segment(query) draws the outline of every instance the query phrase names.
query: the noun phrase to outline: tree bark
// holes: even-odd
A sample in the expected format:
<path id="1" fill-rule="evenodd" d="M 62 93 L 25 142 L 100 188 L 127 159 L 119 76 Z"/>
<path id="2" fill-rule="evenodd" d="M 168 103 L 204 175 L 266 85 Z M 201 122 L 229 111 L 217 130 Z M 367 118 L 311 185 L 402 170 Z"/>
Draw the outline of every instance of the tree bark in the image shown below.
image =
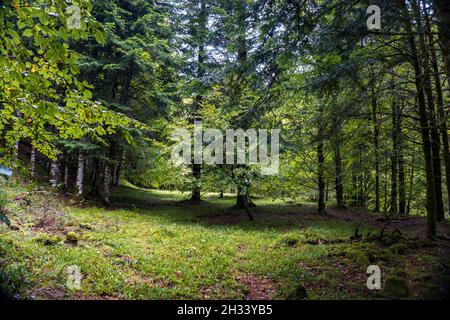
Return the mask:
<path id="1" fill-rule="evenodd" d="M 384 179 L 383 190 L 383 213 L 385 214 L 387 213 L 388 205 L 388 175 L 386 171 L 383 172 Z M 384 168 L 388 168 L 388 164 L 389 158 L 387 154 L 385 152 L 384 157 Z"/>
<path id="2" fill-rule="evenodd" d="M 92 168 L 90 180 L 90 190 L 89 194 L 94 196 L 99 194 L 99 188 L 98 173 L 99 169 L 100 161 L 94 158 L 93 160 L 92 158 Z"/>
<path id="3" fill-rule="evenodd" d="M 126 152 L 127 151 L 123 150 L 119 161 L 117 167 L 117 169 L 115 173 L 114 184 L 113 182 L 114 187 L 118 188 L 120 185 L 120 177 L 122 169 L 125 167 L 126 156 Z"/>
<path id="4" fill-rule="evenodd" d="M 206 2 L 205 0 L 201 0 L 200 5 L 200 9 L 198 17 L 198 26 L 197 30 L 198 38 L 197 74 L 197 79 L 201 79 L 205 74 L 205 66 L 206 56 L 205 43 L 206 39 L 205 38 L 207 23 L 207 13 Z M 191 200 L 195 202 L 201 201 L 201 190 L 200 186 L 201 170 L 201 164 L 193 163 L 192 168 L 192 175 L 194 179 L 194 184 L 191 196 Z M 201 106 L 203 98 L 202 94 L 197 94 L 194 105 L 193 116 L 193 120 L 195 121 L 198 115 L 197 113 Z"/>
<path id="5" fill-rule="evenodd" d="M 32 144 L 31 148 L 30 165 L 30 175 L 32 180 L 35 180 L 36 178 L 36 151 L 34 146 Z"/>
<path id="6" fill-rule="evenodd" d="M 340 150 L 340 146 L 338 141 L 335 142 L 334 151 L 335 173 L 335 180 L 336 202 L 336 206 L 339 208 L 343 208 L 345 207 L 343 195 L 343 191 L 342 170 L 342 160 Z"/>
<path id="7" fill-rule="evenodd" d="M 13 176 L 18 176 L 19 172 L 18 170 L 19 168 L 18 163 L 19 165 L 19 155 L 20 157 L 19 151 L 20 143 L 19 141 L 15 141 L 13 147 L 13 158 L 16 162 L 15 164 L 14 162 L 12 173 Z"/>
<path id="8" fill-rule="evenodd" d="M 76 187 L 76 193 L 77 197 L 82 197 L 84 194 L 84 181 L 85 161 L 85 157 L 84 153 L 80 150 L 78 152 L 77 166 Z"/>
<path id="9" fill-rule="evenodd" d="M 319 193 L 318 198 L 318 213 L 320 214 L 324 214 L 325 212 L 325 191 L 324 170 L 324 161 L 323 146 L 324 148 L 323 142 L 319 142 L 319 144 L 317 148 L 318 170 L 318 189 Z"/>
<path id="10" fill-rule="evenodd" d="M 433 8 L 438 22 L 439 34 L 439 40 L 442 51 L 443 58 L 445 66 L 445 70 L 447 78 L 448 85 L 450 89 L 450 5 L 448 4 L 448 0 L 433 0 Z"/>
<path id="11" fill-rule="evenodd" d="M 372 92 L 372 112 L 373 128 L 374 132 L 373 136 L 374 152 L 374 156 L 375 178 L 375 205 L 374 212 L 380 212 L 380 174 L 379 151 L 379 141 L 380 125 L 379 121 L 377 117 L 377 98 L 375 92 L 375 87 L 373 87 Z"/>
<path id="12" fill-rule="evenodd" d="M 409 193 L 407 205 L 406 210 L 406 215 L 409 215 L 411 211 L 411 205 L 413 194 L 413 187 L 414 171 L 414 167 L 415 165 L 414 160 L 411 166 L 411 172 L 409 184 Z"/>
<path id="13" fill-rule="evenodd" d="M 398 162 L 398 133 L 397 131 L 398 127 L 397 123 L 398 115 L 398 106 L 396 100 L 392 104 L 392 142 L 391 165 L 391 198 L 390 213 L 396 216 L 397 212 L 397 184 Z"/>
<path id="14" fill-rule="evenodd" d="M 442 221 L 444 218 L 444 211 L 442 193 L 442 179 L 440 155 L 440 139 L 438 129 L 436 123 L 436 112 L 432 85 L 431 85 L 429 61 L 429 51 L 426 46 L 424 34 L 424 29 L 422 25 L 422 18 L 419 6 L 417 0 L 412 1 L 412 2 L 416 17 L 416 23 L 419 36 L 419 42 L 422 59 L 423 69 L 422 68 L 424 82 L 423 83 L 428 109 L 428 116 L 430 129 L 431 145 L 433 168 L 435 195 L 435 213 L 437 221 Z"/>
<path id="15" fill-rule="evenodd" d="M 411 60 L 415 75 L 415 85 L 417 93 L 418 106 L 419 110 L 419 120 L 421 128 L 422 145 L 425 161 L 427 193 L 426 207 L 427 211 L 427 235 L 429 239 L 434 240 L 436 236 L 436 200 L 434 183 L 433 164 L 433 159 L 431 149 L 431 145 L 429 123 L 423 85 L 424 81 L 420 64 L 417 52 L 417 48 L 412 30 L 410 18 L 405 4 L 404 10 L 408 19 L 405 25 L 405 29 L 408 34 L 408 41 L 411 52 Z"/>
<path id="16" fill-rule="evenodd" d="M 435 48 L 428 14 L 425 11 L 426 25 L 426 30 L 428 35 L 430 55 L 433 72 L 433 76 L 435 87 L 437 101 L 438 117 L 438 122 L 440 125 L 440 130 L 442 142 L 443 150 L 443 157 L 445 172 L 446 181 L 447 197 L 447 207 L 450 211 L 450 155 L 448 135 L 447 118 L 447 113 L 445 109 L 442 91 L 441 81 L 439 75 L 439 70 Z"/>
<path id="17" fill-rule="evenodd" d="M 399 199 L 398 214 L 402 215 L 406 214 L 406 200 L 405 177 L 405 165 L 403 147 L 404 147 L 403 143 L 402 126 L 402 109 L 399 105 L 397 108 L 396 130 L 397 134 L 397 151 L 398 173 L 398 195 Z"/>
<path id="18" fill-rule="evenodd" d="M 199 185 L 201 177 L 201 165 L 199 164 L 193 164 L 192 167 L 192 175 L 194 179 L 194 184 L 191 195 L 191 201 L 192 201 L 196 202 L 201 201 L 201 189 Z"/>
<path id="19" fill-rule="evenodd" d="M 53 189 L 57 188 L 59 183 L 59 181 L 60 169 L 58 156 L 56 156 L 56 159 L 52 160 L 50 166 L 50 184 Z"/>
<path id="20" fill-rule="evenodd" d="M 69 164 L 70 160 L 69 156 L 66 152 L 65 154 L 64 165 L 64 188 L 67 189 L 71 186 L 68 185 L 70 184 L 69 179 L 70 181 L 70 173 L 69 171 L 71 167 Z"/>
<path id="21" fill-rule="evenodd" d="M 238 73 L 242 80 L 240 81 L 236 81 L 234 85 L 234 92 L 231 94 L 235 104 L 238 105 L 242 102 L 242 97 L 244 82 L 246 79 L 245 75 L 247 59 L 247 27 L 246 22 L 247 6 L 247 2 L 243 1 L 229 2 L 232 3 L 233 11 L 237 27 L 237 36 L 234 42 L 235 42 L 238 66 Z M 238 196 L 236 205 L 239 207 L 245 206 L 244 207 L 250 220 L 253 220 L 248 207 L 256 205 L 250 200 L 250 184 L 247 180 L 247 177 L 243 177 L 245 183 L 242 184 L 242 179 L 239 179 L 238 186 Z M 242 129 L 247 129 L 248 125 L 248 119 L 246 119 L 240 123 Z"/>
<path id="22" fill-rule="evenodd" d="M 365 178 L 363 166 L 363 145 L 359 145 L 358 148 L 358 171 L 357 180 L 358 188 L 357 197 L 358 203 L 361 207 L 365 207 Z"/>
<path id="23" fill-rule="evenodd" d="M 110 204 L 111 186 L 111 172 L 110 167 L 106 160 L 104 162 L 103 170 L 104 168 L 103 175 L 102 188 L 101 192 L 102 200 L 105 205 L 109 205 Z"/>
<path id="24" fill-rule="evenodd" d="M 235 208 L 244 209 L 250 221 L 254 220 L 252 213 L 251 215 L 250 207 L 255 207 L 255 205 L 251 200 L 248 191 L 249 186 L 247 185 L 238 185 L 236 204 Z"/>

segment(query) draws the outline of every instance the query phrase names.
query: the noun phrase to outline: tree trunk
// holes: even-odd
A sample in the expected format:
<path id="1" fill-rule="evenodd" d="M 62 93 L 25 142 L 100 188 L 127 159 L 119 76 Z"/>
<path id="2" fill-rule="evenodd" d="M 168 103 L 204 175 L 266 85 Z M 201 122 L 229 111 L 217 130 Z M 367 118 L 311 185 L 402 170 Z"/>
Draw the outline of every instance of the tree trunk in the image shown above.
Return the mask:
<path id="1" fill-rule="evenodd" d="M 110 204 L 111 186 L 111 172 L 109 164 L 105 160 L 104 163 L 103 170 L 104 168 L 103 175 L 102 188 L 101 192 L 102 200 L 105 205 L 109 205 Z"/>
<path id="2" fill-rule="evenodd" d="M 200 9 L 198 17 L 198 27 L 197 31 L 198 37 L 198 45 L 197 68 L 197 79 L 201 79 L 205 74 L 205 69 L 206 55 L 205 44 L 206 40 L 205 37 L 207 25 L 207 13 L 206 2 L 205 0 L 201 0 L 200 5 Z M 201 201 L 201 190 L 200 186 L 201 170 L 201 164 L 195 163 L 192 166 L 192 175 L 194 179 L 194 184 L 191 196 L 191 200 L 195 202 Z M 199 109 L 202 103 L 203 97 L 201 94 L 197 94 L 194 105 L 193 118 L 194 122 L 197 118 Z"/>
<path id="3" fill-rule="evenodd" d="M 411 210 L 411 205 L 413 194 L 413 187 L 414 169 L 414 164 L 415 166 L 414 160 L 413 163 L 411 165 L 411 172 L 409 184 L 409 193 L 407 205 L 406 210 L 406 215 L 409 215 Z"/>
<path id="4" fill-rule="evenodd" d="M 324 169 L 324 161 L 323 146 L 324 148 L 323 142 L 319 142 L 319 144 L 317 148 L 318 170 L 318 188 L 319 192 L 318 201 L 318 213 L 321 214 L 325 214 L 325 190 Z"/>
<path id="5" fill-rule="evenodd" d="M 126 151 L 124 150 L 123 149 L 122 154 L 117 166 L 117 170 L 115 172 L 115 176 L 113 185 L 117 188 L 120 186 L 120 176 L 122 168 L 124 168 L 126 159 Z"/>
<path id="6" fill-rule="evenodd" d="M 334 151 L 335 173 L 335 178 L 336 200 L 336 206 L 339 208 L 343 208 L 345 207 L 343 195 L 343 191 L 342 170 L 342 161 L 339 142 L 335 143 Z"/>
<path id="7" fill-rule="evenodd" d="M 14 152 L 14 157 L 17 161 L 19 158 L 19 141 L 15 141 L 14 144 L 14 148 L 13 146 Z"/>
<path id="8" fill-rule="evenodd" d="M 359 147 L 358 157 L 359 159 L 359 164 L 358 183 L 359 187 L 358 188 L 358 203 L 361 207 L 365 207 L 365 178 L 363 168 L 363 147 L 361 144 Z"/>
<path id="9" fill-rule="evenodd" d="M 447 0 L 433 0 L 433 7 L 436 17 L 438 21 L 439 29 L 439 40 L 442 51 L 443 58 L 445 66 L 445 70 L 447 77 L 447 82 L 450 89 L 450 7 Z"/>
<path id="10" fill-rule="evenodd" d="M 419 61 L 415 40 L 412 31 L 411 22 L 409 19 L 405 25 L 406 32 L 408 33 L 408 40 L 411 51 L 411 59 L 415 74 L 415 85 L 417 93 L 418 106 L 419 110 L 419 120 L 421 128 L 422 145 L 425 161 L 426 180 L 427 190 L 427 199 L 426 203 L 427 215 L 427 235 L 429 239 L 434 240 L 436 236 L 436 200 L 434 183 L 433 164 L 433 159 L 431 149 L 431 145 L 429 124 L 423 85 L 423 79 L 421 67 Z M 404 10 L 407 18 L 409 16 L 408 11 L 405 4 Z"/>
<path id="11" fill-rule="evenodd" d="M 244 209 L 250 221 L 254 220 L 252 213 L 251 215 L 250 207 L 254 207 L 255 205 L 251 200 L 248 191 L 248 187 L 250 186 L 244 186 L 238 185 L 237 197 L 236 202 L 236 208 Z"/>
<path id="12" fill-rule="evenodd" d="M 69 164 L 70 160 L 69 156 L 66 152 L 65 154 L 64 165 L 64 188 L 67 189 L 71 186 L 68 185 L 70 184 L 69 179 L 70 181 L 70 175 L 69 171 L 71 167 Z"/>
<path id="13" fill-rule="evenodd" d="M 324 105 L 320 104 L 318 112 L 319 117 L 318 121 L 319 121 L 318 125 L 317 138 L 318 145 L 317 146 L 317 171 L 318 193 L 318 214 L 326 214 L 325 207 L 326 206 L 325 199 L 325 188 L 324 165 L 324 141 L 323 143 L 324 135 L 323 121 Z"/>
<path id="14" fill-rule="evenodd" d="M 118 180 L 119 164 L 117 163 L 113 165 L 115 166 L 114 167 L 112 172 L 111 181 L 112 179 L 111 184 L 111 185 L 115 187 L 116 185 L 116 181 Z"/>
<path id="15" fill-rule="evenodd" d="M 95 182 L 95 195 L 103 199 L 104 189 L 103 191 L 104 185 L 105 175 L 105 160 L 98 160 L 97 163 L 97 172 Z"/>
<path id="16" fill-rule="evenodd" d="M 379 121 L 377 117 L 377 98 L 375 95 L 375 89 L 373 89 L 372 94 L 372 115 L 374 131 L 373 139 L 374 147 L 374 155 L 375 177 L 375 206 L 374 211 L 379 213 L 380 209 L 380 174 L 379 151 L 379 140 L 380 126 Z"/>
<path id="17" fill-rule="evenodd" d="M 77 197 L 82 197 L 84 194 L 84 185 L 85 157 L 84 153 L 80 150 L 78 152 L 77 166 L 76 187 L 76 193 Z"/>
<path id="18" fill-rule="evenodd" d="M 60 169 L 58 156 L 56 156 L 56 159 L 51 161 L 50 170 L 50 184 L 53 189 L 57 188 L 59 183 Z"/>
<path id="19" fill-rule="evenodd" d="M 398 156 L 397 158 L 398 152 L 398 133 L 397 131 L 398 127 L 397 123 L 398 115 L 398 106 L 396 100 L 392 104 L 392 142 L 391 165 L 391 198 L 390 213 L 396 216 L 397 212 L 397 190 Z"/>
<path id="20" fill-rule="evenodd" d="M 398 213 L 402 215 L 406 214 L 406 200 L 405 177 L 405 166 L 403 148 L 402 121 L 402 108 L 398 106 L 397 111 L 396 127 L 397 137 L 397 150 L 398 172 L 398 190 L 399 202 Z"/>
<path id="21" fill-rule="evenodd" d="M 431 28 L 428 14 L 425 11 L 426 25 L 426 30 L 428 35 L 430 55 L 433 72 L 433 77 L 435 85 L 436 96 L 437 100 L 438 118 L 438 122 L 440 125 L 440 130 L 442 142 L 443 150 L 443 159 L 444 163 L 446 180 L 447 198 L 447 207 L 450 211 L 450 155 L 448 135 L 447 118 L 447 113 L 445 109 L 442 91 L 441 81 L 439 75 L 439 70 L 436 53 L 434 46 L 433 40 L 433 36 L 431 32 Z"/>
<path id="22" fill-rule="evenodd" d="M 430 129 L 431 145 L 433 168 L 435 195 L 435 213 L 437 221 L 442 221 L 444 218 L 444 211 L 442 193 L 442 179 L 440 155 L 440 139 L 438 129 L 436 123 L 436 112 L 432 86 L 430 76 L 429 57 L 424 35 L 424 29 L 422 25 L 420 9 L 416 0 L 412 2 L 416 17 L 417 22 L 416 22 L 419 35 L 419 42 L 423 65 L 423 83 L 425 95 L 427 100 L 428 112 L 428 116 Z"/>
<path id="23" fill-rule="evenodd" d="M 14 162 L 12 173 L 13 176 L 18 176 L 19 172 L 18 170 L 19 158 L 19 149 L 20 145 L 19 141 L 15 141 L 13 147 L 13 158 L 16 162 L 15 164 Z"/>
<path id="24" fill-rule="evenodd" d="M 384 172 L 383 176 L 384 178 L 383 197 L 383 213 L 385 214 L 387 213 L 388 205 L 388 175 L 386 172 L 387 169 L 385 169 Z M 388 156 L 386 153 L 384 156 L 384 168 L 386 168 L 388 168 Z"/>
<path id="25" fill-rule="evenodd" d="M 193 164 L 192 167 L 192 175 L 194 179 L 194 184 L 191 195 L 191 201 L 192 201 L 196 202 L 201 201 L 201 189 L 199 183 L 200 185 L 201 171 L 201 165 L 199 164 Z"/>
<path id="26" fill-rule="evenodd" d="M 244 187 L 238 186 L 237 190 L 237 194 L 236 207 L 240 208 L 244 208 L 247 203 L 249 202 L 249 198 L 247 194 L 244 191 Z"/>
<path id="27" fill-rule="evenodd" d="M 32 180 L 35 180 L 36 178 L 36 151 L 34 146 L 31 146 L 30 166 L 30 175 Z"/>
<path id="28" fill-rule="evenodd" d="M 97 195 L 98 195 L 99 184 L 98 179 L 98 173 L 99 169 L 100 161 L 96 159 L 92 159 L 92 169 L 90 181 L 90 190 L 89 194 L 94 196 Z"/>
<path id="29" fill-rule="evenodd" d="M 247 61 L 247 29 L 246 21 L 247 7 L 247 2 L 243 1 L 230 1 L 232 9 L 232 15 L 234 16 L 237 28 L 237 36 L 233 40 L 236 49 L 238 68 L 237 72 L 239 77 L 236 80 L 234 84 L 234 91 L 231 96 L 233 104 L 238 105 L 242 103 L 242 96 L 244 83 L 247 79 L 245 76 L 246 65 Z M 256 205 L 251 201 L 249 192 L 250 184 L 247 180 L 247 177 L 244 177 L 245 182 L 242 186 L 242 179 L 239 179 L 238 184 L 238 195 L 236 201 L 236 207 L 244 207 L 250 220 L 253 220 L 250 212 L 248 208 Z M 240 128 L 247 129 L 248 125 L 247 118 L 243 121 L 240 121 Z"/>
<path id="30" fill-rule="evenodd" d="M 121 102 L 125 105 L 127 105 L 129 100 L 129 96 L 131 88 L 131 83 L 133 79 L 134 71 L 134 61 L 130 60 L 128 64 L 128 71 L 127 69 L 125 80 L 122 89 L 121 98 Z"/>

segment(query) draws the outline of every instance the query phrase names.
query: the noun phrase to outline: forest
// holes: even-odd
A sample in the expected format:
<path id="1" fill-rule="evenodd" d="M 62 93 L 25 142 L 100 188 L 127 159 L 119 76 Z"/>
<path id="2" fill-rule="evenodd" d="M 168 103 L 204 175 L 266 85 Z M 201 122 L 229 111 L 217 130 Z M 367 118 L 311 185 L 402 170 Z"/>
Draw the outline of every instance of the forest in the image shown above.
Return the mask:
<path id="1" fill-rule="evenodd" d="M 446 299 L 450 298 L 450 156 L 448 118 L 450 111 L 450 4 L 445 0 L 6 0 L 0 1 L 0 297 L 13 300 L 108 299 L 230 299 L 245 300 Z"/>

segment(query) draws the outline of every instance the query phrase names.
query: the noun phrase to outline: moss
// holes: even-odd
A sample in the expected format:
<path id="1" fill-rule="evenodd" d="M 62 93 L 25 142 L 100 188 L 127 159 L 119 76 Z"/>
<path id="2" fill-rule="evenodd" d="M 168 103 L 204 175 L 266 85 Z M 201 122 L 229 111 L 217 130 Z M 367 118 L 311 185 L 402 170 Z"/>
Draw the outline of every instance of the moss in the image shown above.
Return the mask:
<path id="1" fill-rule="evenodd" d="M 36 239 L 36 241 L 41 243 L 46 246 L 56 245 L 60 243 L 61 243 L 62 239 L 59 235 L 52 235 L 45 234 L 38 236 Z"/>
<path id="2" fill-rule="evenodd" d="M 388 248 L 388 252 L 393 253 L 391 254 L 401 255 L 405 254 L 408 248 L 408 247 L 406 244 L 402 243 L 397 243 L 392 245 Z"/>
<path id="3" fill-rule="evenodd" d="M 77 233 L 71 231 L 66 234 L 66 240 L 64 240 L 68 243 L 75 244 L 77 244 L 80 237 L 79 236 Z"/>
<path id="4" fill-rule="evenodd" d="M 80 222 L 79 227 L 86 230 L 94 230 L 94 226 L 93 228 L 92 224 L 88 223 L 81 223 Z"/>
<path id="5" fill-rule="evenodd" d="M 387 297 L 394 298 L 405 298 L 409 296 L 409 288 L 407 283 L 405 279 L 397 276 L 387 276 L 385 280 L 385 286 L 383 292 Z"/>
<path id="6" fill-rule="evenodd" d="M 362 251 L 352 250 L 348 250 L 346 254 L 346 258 L 347 258 L 354 262 L 359 266 L 364 267 L 369 265 L 370 263 L 368 255 L 364 252 Z"/>

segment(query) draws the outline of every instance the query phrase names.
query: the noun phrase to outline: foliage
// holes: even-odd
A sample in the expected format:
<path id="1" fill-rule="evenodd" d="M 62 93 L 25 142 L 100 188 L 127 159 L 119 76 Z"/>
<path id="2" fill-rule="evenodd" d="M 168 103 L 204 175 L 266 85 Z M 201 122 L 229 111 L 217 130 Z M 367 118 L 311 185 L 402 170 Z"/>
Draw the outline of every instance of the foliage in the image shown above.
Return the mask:
<path id="1" fill-rule="evenodd" d="M 72 2 L 80 8 L 82 17 L 80 29 L 69 29 L 67 26 L 66 1 L 58 0 L 49 4 L 45 1 L 35 1 L 31 4 L 20 5 L 14 1 L 9 1 L 0 7 L 0 26 L 2 33 L 0 40 L 0 81 L 1 116 L 0 129 L 3 133 L 0 151 L 4 156 L 13 154 L 14 143 L 22 139 L 30 139 L 37 150 L 50 157 L 56 156 L 54 146 L 58 139 L 78 139 L 86 135 L 102 140 L 101 136 L 115 131 L 115 127 L 129 124 L 130 120 L 123 115 L 108 111 L 99 103 L 92 101 L 91 85 L 79 79 L 79 71 L 76 64 L 77 55 L 69 46 L 68 41 L 88 39 L 90 34 L 94 34 L 97 40 L 102 40 L 102 28 L 90 15 L 91 5 L 89 1 L 81 0 Z M 12 161 L 11 157 L 2 161 Z"/>

